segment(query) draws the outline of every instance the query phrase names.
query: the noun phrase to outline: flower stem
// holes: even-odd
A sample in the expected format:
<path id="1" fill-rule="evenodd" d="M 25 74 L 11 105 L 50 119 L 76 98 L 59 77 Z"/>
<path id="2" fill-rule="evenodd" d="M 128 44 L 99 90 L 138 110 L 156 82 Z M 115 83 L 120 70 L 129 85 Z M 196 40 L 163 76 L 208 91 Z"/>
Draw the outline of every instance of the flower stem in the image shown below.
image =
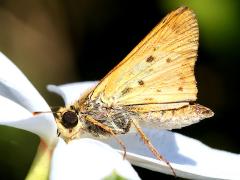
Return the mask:
<path id="1" fill-rule="evenodd" d="M 51 160 L 52 149 L 42 140 L 41 140 L 35 157 L 31 167 L 28 174 L 26 178 L 26 180 L 33 180 L 38 179 L 45 180 L 49 179 L 50 159 Z"/>

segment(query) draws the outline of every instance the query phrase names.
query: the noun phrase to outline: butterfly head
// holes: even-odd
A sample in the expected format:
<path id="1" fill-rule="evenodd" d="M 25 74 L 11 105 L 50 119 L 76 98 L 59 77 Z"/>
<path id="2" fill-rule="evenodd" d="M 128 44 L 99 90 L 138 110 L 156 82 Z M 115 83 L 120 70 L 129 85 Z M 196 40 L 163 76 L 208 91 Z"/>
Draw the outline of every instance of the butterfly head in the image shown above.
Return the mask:
<path id="1" fill-rule="evenodd" d="M 57 126 L 58 130 L 57 131 L 58 136 L 62 137 L 66 143 L 67 143 L 72 140 L 79 137 L 81 134 L 83 127 L 83 123 L 81 122 L 79 114 L 77 110 L 78 109 L 73 106 L 69 106 L 61 108 L 60 108 L 56 114 L 56 118 L 55 119 Z"/>

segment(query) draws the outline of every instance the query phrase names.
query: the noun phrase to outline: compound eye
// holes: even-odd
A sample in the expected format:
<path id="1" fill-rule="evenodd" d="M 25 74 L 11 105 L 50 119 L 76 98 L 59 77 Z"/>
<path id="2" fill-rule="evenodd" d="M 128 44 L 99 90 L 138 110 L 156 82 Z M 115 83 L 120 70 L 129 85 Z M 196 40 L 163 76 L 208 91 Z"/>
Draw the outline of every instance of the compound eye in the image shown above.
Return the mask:
<path id="1" fill-rule="evenodd" d="M 78 122 L 78 119 L 77 114 L 71 111 L 68 111 L 64 113 L 62 117 L 62 125 L 66 128 L 72 128 L 76 126 Z"/>

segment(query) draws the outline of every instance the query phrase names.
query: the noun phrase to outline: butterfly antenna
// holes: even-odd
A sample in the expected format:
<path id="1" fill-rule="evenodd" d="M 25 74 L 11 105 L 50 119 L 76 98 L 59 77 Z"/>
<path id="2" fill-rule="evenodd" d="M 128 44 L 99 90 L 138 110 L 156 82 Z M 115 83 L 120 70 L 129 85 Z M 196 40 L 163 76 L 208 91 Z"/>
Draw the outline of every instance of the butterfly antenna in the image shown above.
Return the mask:
<path id="1" fill-rule="evenodd" d="M 62 106 L 50 106 L 51 111 L 36 111 L 31 113 L 34 115 L 36 115 L 44 113 L 48 113 L 57 114 L 61 112 L 58 112 L 58 109 Z"/>
<path id="2" fill-rule="evenodd" d="M 55 111 L 57 112 L 51 111 L 36 111 L 31 113 L 35 116 L 36 115 L 37 115 L 45 113 L 49 113 L 56 114 L 61 113 L 59 112 Z"/>

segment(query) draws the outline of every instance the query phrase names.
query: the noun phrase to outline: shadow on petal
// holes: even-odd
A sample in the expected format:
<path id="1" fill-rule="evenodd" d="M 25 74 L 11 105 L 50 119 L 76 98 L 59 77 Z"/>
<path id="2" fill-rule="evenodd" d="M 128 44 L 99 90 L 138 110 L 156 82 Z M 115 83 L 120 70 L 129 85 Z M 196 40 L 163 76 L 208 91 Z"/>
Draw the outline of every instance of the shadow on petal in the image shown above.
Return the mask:
<path id="1" fill-rule="evenodd" d="M 175 138 L 175 134 L 171 132 L 163 130 L 157 133 L 153 131 L 145 130 L 146 135 L 150 138 L 150 139 L 155 148 L 171 163 L 186 165 L 195 165 L 196 163 L 194 160 L 180 153 L 179 152 L 179 148 L 176 142 Z M 156 159 L 155 157 L 150 151 L 139 136 L 138 134 L 134 133 L 130 133 L 126 135 L 121 135 L 120 137 L 124 142 L 126 144 L 127 152 L 133 153 L 135 154 L 144 156 L 149 158 Z M 107 140 L 103 140 L 105 141 L 109 144 L 116 149 L 122 150 L 120 148 L 120 147 L 112 137 L 111 139 Z"/>

